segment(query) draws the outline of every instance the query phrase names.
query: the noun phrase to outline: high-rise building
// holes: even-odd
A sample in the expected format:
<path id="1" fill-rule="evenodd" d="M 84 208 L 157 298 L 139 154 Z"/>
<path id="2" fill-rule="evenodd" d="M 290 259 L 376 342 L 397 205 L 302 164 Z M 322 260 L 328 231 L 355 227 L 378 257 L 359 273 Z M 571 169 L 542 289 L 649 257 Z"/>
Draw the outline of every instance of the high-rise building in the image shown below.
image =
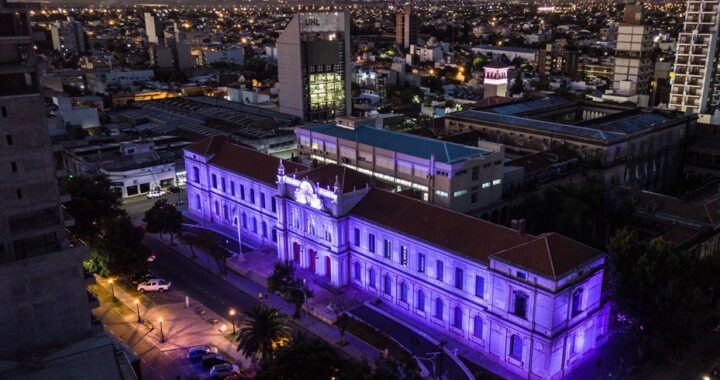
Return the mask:
<path id="1" fill-rule="evenodd" d="M 0 360 L 17 360 L 18 355 L 41 352 L 48 348 L 60 346 L 84 339 L 91 334 L 89 298 L 85 288 L 85 279 L 81 264 L 87 257 L 87 250 L 83 247 L 71 248 L 65 232 L 66 223 L 59 203 L 70 198 L 59 189 L 57 177 L 62 174 L 48 131 L 44 102 L 39 89 L 28 8 L 20 3 L 10 3 L 0 0 L 0 110 L 0 210 L 0 298 L 2 302 L 0 309 Z"/>
<path id="2" fill-rule="evenodd" d="M 629 4 L 625 7 L 623 19 L 618 26 L 617 40 L 614 65 L 613 89 L 615 93 L 624 96 L 629 96 L 637 94 L 650 95 L 650 84 L 654 68 L 652 58 L 652 42 L 649 32 L 649 28 L 643 25 L 642 4 Z M 643 105 L 647 106 L 647 96 Z"/>
<path id="3" fill-rule="evenodd" d="M 406 4 L 403 8 L 402 12 L 396 13 L 396 43 L 406 48 L 417 43 L 418 30 L 419 26 L 419 21 L 417 17 L 413 12 L 413 8 L 411 4 Z"/>
<path id="4" fill-rule="evenodd" d="M 685 112 L 712 114 L 716 111 L 720 94 L 717 66 L 719 52 L 717 48 L 719 23 L 718 10 L 720 6 L 720 0 L 688 0 L 683 27 L 678 36 L 676 59 L 669 104 L 670 108 Z"/>
<path id="5" fill-rule="evenodd" d="M 148 40 L 148 43 L 153 44 L 164 45 L 164 32 L 162 24 L 158 18 L 149 12 L 144 12 L 145 29 Z"/>
<path id="6" fill-rule="evenodd" d="M 286 27 L 277 40 L 278 58 L 279 100 L 281 112 L 297 116 L 308 122 L 325 121 L 351 114 L 351 107 L 349 62 L 350 58 L 350 29 L 349 14 L 345 12 L 327 12 L 323 13 L 304 13 L 296 14 Z"/>
<path id="7" fill-rule="evenodd" d="M 51 27 L 51 36 L 54 50 L 65 52 L 83 53 L 87 51 L 85 39 L 84 30 L 82 23 L 76 21 L 70 17 L 65 21 L 56 21 Z"/>

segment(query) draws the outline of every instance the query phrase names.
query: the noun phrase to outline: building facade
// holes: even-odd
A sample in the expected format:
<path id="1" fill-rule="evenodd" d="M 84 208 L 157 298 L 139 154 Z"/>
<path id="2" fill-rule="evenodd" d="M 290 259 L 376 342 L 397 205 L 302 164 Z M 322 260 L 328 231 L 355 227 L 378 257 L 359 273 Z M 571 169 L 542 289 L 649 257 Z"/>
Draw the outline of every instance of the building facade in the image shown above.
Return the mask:
<path id="1" fill-rule="evenodd" d="M 417 15 L 413 12 L 413 8 L 411 4 L 406 4 L 402 9 L 402 11 L 396 14 L 396 25 L 395 43 L 407 49 L 412 45 L 417 44 L 419 21 Z"/>
<path id="2" fill-rule="evenodd" d="M 716 0 L 688 0 L 683 27 L 678 36 L 674 74 L 672 81 L 669 107 L 680 111 L 692 113 L 714 114 L 717 107 L 720 94 L 717 87 L 720 83 L 717 77 L 718 43 L 718 28 L 720 28 L 720 19 L 718 11 L 720 1 Z"/>
<path id="3" fill-rule="evenodd" d="M 64 219 L 60 204 L 70 199 L 58 186 L 57 177 L 64 174 L 54 156 L 55 149 L 50 140 L 43 98 L 39 90 L 28 9 L 23 3 L 10 3 L 0 0 L 0 178 L 0 257 L 0 297 L 3 301 L 0 310 L 0 341 L 4 342 L 0 350 L 0 360 L 20 361 L 27 358 L 27 352 L 37 353 L 84 339 L 91 334 L 90 307 L 81 263 L 89 256 L 85 247 L 72 247 L 64 229 L 72 222 Z"/>
<path id="4" fill-rule="evenodd" d="M 556 234 L 533 236 L 454 212 L 375 187 L 373 178 L 335 164 L 329 164 L 310 169 L 236 146 L 219 136 L 198 143 L 185 150 L 186 165 L 190 174 L 188 183 L 189 217 L 233 231 L 240 222 L 244 240 L 277 248 L 277 259 L 306 269 L 317 275 L 317 279 L 335 287 L 352 286 L 374 295 L 406 316 L 407 321 L 451 333 L 502 366 L 520 375 L 546 379 L 558 379 L 568 374 L 602 345 L 608 336 L 609 305 L 600 300 L 605 254 Z"/>
<path id="5" fill-rule="evenodd" d="M 54 50 L 57 50 L 62 52 L 85 53 L 87 49 L 83 24 L 69 17 L 66 21 L 56 21 L 51 27 L 51 37 Z"/>
<path id="6" fill-rule="evenodd" d="M 281 112 L 300 117 L 306 122 L 325 121 L 351 114 L 351 74 L 349 69 L 350 55 L 350 25 L 349 14 L 344 12 L 329 12 L 325 13 L 300 13 L 295 15 L 280 35 L 277 41 L 278 58 L 279 102 Z"/>
<path id="7" fill-rule="evenodd" d="M 652 59 L 653 46 L 648 27 L 643 25 L 642 5 L 630 4 L 625 7 L 623 20 L 618 27 L 617 44 L 615 54 L 614 67 L 613 88 L 616 93 L 625 96 L 639 94 L 648 96 L 642 97 L 641 105 L 645 106 L 649 105 L 650 83 L 653 75 L 654 67 Z"/>

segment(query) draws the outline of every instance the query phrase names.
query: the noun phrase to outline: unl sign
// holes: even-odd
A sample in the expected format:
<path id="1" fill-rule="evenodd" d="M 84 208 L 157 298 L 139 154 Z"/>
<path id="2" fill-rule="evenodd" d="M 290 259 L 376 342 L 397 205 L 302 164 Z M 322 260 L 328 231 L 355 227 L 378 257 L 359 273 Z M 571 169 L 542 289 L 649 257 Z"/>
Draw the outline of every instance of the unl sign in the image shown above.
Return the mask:
<path id="1" fill-rule="evenodd" d="M 309 27 L 313 26 L 317 27 L 320 26 L 320 22 L 319 19 L 315 18 L 306 18 L 304 21 L 304 25 Z"/>

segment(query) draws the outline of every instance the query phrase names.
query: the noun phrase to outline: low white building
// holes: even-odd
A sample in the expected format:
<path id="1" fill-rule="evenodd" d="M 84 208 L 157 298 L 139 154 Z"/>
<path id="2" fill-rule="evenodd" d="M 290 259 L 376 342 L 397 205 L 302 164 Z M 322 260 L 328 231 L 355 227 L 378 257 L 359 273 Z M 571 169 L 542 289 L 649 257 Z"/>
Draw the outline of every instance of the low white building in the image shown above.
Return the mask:
<path id="1" fill-rule="evenodd" d="M 240 65 L 244 63 L 244 48 L 240 46 L 235 46 L 227 50 L 210 50 L 204 51 L 205 63 L 207 65 L 220 62 Z"/>
<path id="2" fill-rule="evenodd" d="M 87 85 L 88 89 L 91 93 L 95 93 L 108 94 L 110 89 L 128 87 L 136 83 L 143 83 L 152 80 L 154 76 L 154 71 L 149 69 L 138 70 L 122 69 L 103 72 L 90 72 L 86 74 Z"/>

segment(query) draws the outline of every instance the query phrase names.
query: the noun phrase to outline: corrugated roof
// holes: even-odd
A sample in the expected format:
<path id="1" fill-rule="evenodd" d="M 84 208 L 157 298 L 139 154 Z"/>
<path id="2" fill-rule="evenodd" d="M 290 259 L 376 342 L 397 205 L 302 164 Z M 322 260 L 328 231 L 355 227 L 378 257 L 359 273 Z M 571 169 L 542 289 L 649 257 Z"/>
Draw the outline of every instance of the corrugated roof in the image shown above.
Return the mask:
<path id="1" fill-rule="evenodd" d="M 554 107 L 564 106 L 575 103 L 574 101 L 561 97 L 547 97 L 539 99 L 520 102 L 492 107 L 490 110 L 495 113 L 505 115 L 516 115 L 521 113 Z"/>
<path id="2" fill-rule="evenodd" d="M 339 127 L 334 124 L 321 124 L 302 127 L 302 129 L 381 148 L 416 157 L 428 159 L 434 154 L 436 162 L 452 163 L 475 157 L 488 155 L 492 153 L 482 149 L 442 141 L 434 139 L 367 126 L 359 126 L 354 129 Z"/>

